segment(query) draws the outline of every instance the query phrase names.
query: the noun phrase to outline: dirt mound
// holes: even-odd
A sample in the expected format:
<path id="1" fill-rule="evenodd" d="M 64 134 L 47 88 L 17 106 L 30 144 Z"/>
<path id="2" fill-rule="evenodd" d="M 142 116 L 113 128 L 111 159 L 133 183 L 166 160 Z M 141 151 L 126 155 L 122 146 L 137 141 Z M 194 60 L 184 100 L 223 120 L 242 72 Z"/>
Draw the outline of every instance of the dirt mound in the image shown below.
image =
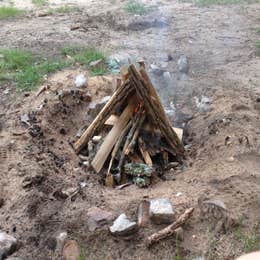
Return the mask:
<path id="1" fill-rule="evenodd" d="M 52 76 L 46 84 L 47 89 L 37 97 L 34 92 L 19 102 L 19 110 L 5 115 L 6 120 L 1 133 L 1 184 L 4 188 L 0 195 L 4 201 L 1 211 L 0 226 L 11 231 L 23 244 L 18 253 L 29 260 L 41 256 L 46 260 L 51 254 L 47 242 L 61 230 L 66 230 L 71 238 L 76 238 L 89 249 L 88 256 L 100 259 L 105 257 L 131 259 L 137 257 L 155 259 L 162 255 L 166 260 L 176 253 L 175 239 L 171 238 L 162 244 L 156 245 L 150 250 L 146 249 L 143 238 L 156 231 L 157 227 L 150 227 L 140 231 L 131 243 L 111 237 L 106 228 L 99 229 L 93 232 L 89 232 L 86 217 L 87 209 L 93 206 L 105 207 L 117 214 L 125 212 L 134 219 L 139 202 L 144 198 L 167 197 L 173 201 L 177 211 L 181 212 L 188 206 L 196 206 L 195 214 L 189 225 L 185 226 L 185 242 L 177 247 L 178 253 L 187 256 L 206 254 L 220 259 L 224 256 L 230 255 L 230 248 L 235 240 L 232 230 L 222 235 L 222 239 L 218 241 L 214 233 L 208 231 L 206 223 L 200 221 L 198 216 L 197 199 L 203 193 L 210 197 L 222 199 L 237 218 L 243 220 L 243 228 L 254 231 L 254 226 L 257 221 L 257 210 L 259 206 L 259 191 L 260 183 L 259 168 L 258 111 L 254 108 L 257 101 L 256 96 L 250 96 L 245 93 L 238 95 L 223 88 L 217 90 L 213 104 L 214 109 L 206 113 L 195 113 L 189 124 L 191 137 L 187 151 L 187 159 L 183 167 L 165 174 L 166 182 L 154 183 L 150 189 L 141 189 L 131 186 L 121 191 L 109 189 L 98 183 L 101 177 L 87 170 L 73 150 L 71 144 L 75 139 L 79 129 L 93 120 L 93 115 L 88 113 L 90 102 L 95 102 L 113 93 L 113 76 L 89 78 L 88 87 L 84 89 L 75 89 L 74 84 L 75 76 L 79 73 L 88 73 L 83 71 L 66 70 Z M 86 183 L 86 187 L 74 197 L 65 196 L 66 191 L 79 187 L 80 183 Z M 27 114 L 29 126 L 21 122 L 21 116 Z M 236 255 L 243 251 L 242 244 L 237 246 Z"/>

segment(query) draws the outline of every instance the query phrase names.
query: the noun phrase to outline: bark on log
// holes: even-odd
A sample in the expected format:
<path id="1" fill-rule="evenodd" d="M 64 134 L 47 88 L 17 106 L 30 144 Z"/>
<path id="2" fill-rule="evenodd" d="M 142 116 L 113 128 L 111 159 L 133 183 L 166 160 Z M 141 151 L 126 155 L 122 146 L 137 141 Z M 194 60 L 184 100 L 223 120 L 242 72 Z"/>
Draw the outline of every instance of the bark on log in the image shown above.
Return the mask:
<path id="1" fill-rule="evenodd" d="M 94 134 L 97 131 L 102 127 L 104 123 L 110 115 L 113 110 L 114 110 L 116 106 L 122 104 L 129 96 L 133 89 L 133 88 L 129 83 L 127 80 L 125 83 L 118 88 L 110 99 L 106 104 L 98 115 L 91 124 L 77 141 L 75 142 L 74 147 L 76 153 L 79 153 L 81 149 L 85 147 L 89 140 Z"/>
<path id="2" fill-rule="evenodd" d="M 153 234 L 147 238 L 146 243 L 147 247 L 149 247 L 155 243 L 159 242 L 161 240 L 173 235 L 174 234 L 176 229 L 182 225 L 192 216 L 194 209 L 195 208 L 190 208 L 186 210 L 185 211 L 185 212 L 174 222 L 170 225 L 156 233 Z"/>
<path id="3" fill-rule="evenodd" d="M 184 148 L 176 134 L 172 128 L 163 108 L 159 98 L 154 88 L 150 82 L 144 80 L 136 69 L 134 65 L 129 65 L 130 80 L 130 84 L 135 86 L 136 91 L 139 98 L 143 100 L 145 108 L 148 112 L 153 120 L 155 125 L 158 125 L 163 135 L 171 146 L 174 151 L 176 156 L 180 159 L 183 157 L 184 152 Z M 145 70 L 141 69 L 141 70 L 145 76 L 144 71 Z M 148 76 L 147 77 L 149 80 Z"/>

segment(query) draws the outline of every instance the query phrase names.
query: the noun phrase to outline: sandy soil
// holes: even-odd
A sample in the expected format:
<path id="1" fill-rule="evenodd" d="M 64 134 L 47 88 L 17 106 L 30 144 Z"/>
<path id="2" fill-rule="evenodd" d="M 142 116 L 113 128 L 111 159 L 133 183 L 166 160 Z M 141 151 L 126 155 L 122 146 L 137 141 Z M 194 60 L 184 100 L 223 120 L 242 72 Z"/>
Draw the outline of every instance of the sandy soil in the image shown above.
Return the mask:
<path id="1" fill-rule="evenodd" d="M 209 197 L 222 199 L 234 216 L 242 221 L 242 231 L 246 234 L 252 234 L 257 226 L 259 233 L 260 181 L 260 122 L 259 117 L 260 99 L 260 59 L 256 55 L 255 44 L 258 36 L 254 28 L 259 27 L 259 4 L 227 6 L 198 7 L 192 4 L 169 1 L 147 1 L 148 4 L 158 4 L 153 12 L 141 17 L 128 14 L 122 9 L 127 1 L 69 1 L 83 7 L 79 12 L 38 17 L 38 10 L 27 1 L 13 1 L 18 7 L 33 9 L 27 17 L 16 20 L 1 21 L 0 34 L 0 47 L 16 47 L 25 48 L 48 56 L 57 55 L 62 46 L 98 46 L 110 54 L 126 54 L 133 58 L 143 58 L 167 109 L 172 101 L 179 111 L 193 115 L 189 128 L 188 142 L 191 146 L 182 170 L 166 173 L 165 179 L 146 190 L 131 186 L 119 191 L 104 187 L 100 181 L 100 177 L 79 165 L 79 160 L 70 145 L 79 129 L 93 119 L 88 113 L 89 102 L 76 95 L 59 98 L 57 92 L 74 89 L 73 78 L 80 72 L 88 73 L 82 69 L 66 70 L 49 77 L 46 82 L 51 88 L 37 98 L 33 92 L 28 96 L 16 92 L 14 86 L 2 84 L 0 96 L 0 165 L 0 196 L 4 198 L 5 204 L 0 210 L 0 229 L 7 231 L 22 241 L 21 248 L 14 254 L 25 259 L 51 259 L 51 252 L 47 246 L 49 239 L 62 230 L 66 230 L 71 238 L 79 240 L 89 259 L 173 259 L 176 252 L 176 242 L 174 238 L 168 239 L 149 249 L 145 247 L 144 238 L 162 226 L 150 226 L 142 231 L 130 242 L 111 237 L 106 227 L 94 232 L 88 230 L 86 212 L 92 206 L 98 206 L 112 211 L 115 215 L 125 212 L 134 218 L 138 204 L 143 198 L 167 197 L 171 199 L 178 213 L 191 206 L 195 207 L 195 214 L 184 228 L 184 239 L 180 244 L 180 253 L 184 259 L 191 259 L 197 256 L 204 256 L 208 259 L 233 259 L 244 251 L 243 243 L 236 238 L 233 228 L 224 234 L 209 230 L 209 224 L 199 219 L 197 201 L 199 196 L 205 194 Z M 91 80 L 88 91 L 94 101 L 113 92 L 111 76 Z M 20 134 L 26 129 L 19 119 L 23 113 L 37 111 L 36 118 L 43 135 L 33 138 L 28 133 Z M 76 186 L 79 181 L 87 181 L 87 187 L 73 201 L 60 199 L 53 195 L 59 189 Z M 190 70 L 187 78 L 179 74 L 177 67 L 177 59 L 184 54 L 189 58 Z M 150 68 L 150 64 L 165 65 L 172 77 L 168 82 L 164 77 L 155 75 Z M 209 112 L 201 112 L 196 104 L 196 99 L 206 95 L 211 101 Z M 68 1 L 50 1 L 52 7 L 62 5 Z M 42 180 L 25 187 L 25 181 L 37 179 Z M 70 30 L 75 23 L 80 25 L 79 30 Z M 170 53 L 172 60 L 165 63 L 165 58 Z M 60 133 L 61 127 L 67 131 L 65 135 Z M 39 11 L 44 12 L 48 7 L 42 7 Z M 9 93 L 4 92 L 8 87 Z M 182 195 L 176 196 L 179 191 Z"/>

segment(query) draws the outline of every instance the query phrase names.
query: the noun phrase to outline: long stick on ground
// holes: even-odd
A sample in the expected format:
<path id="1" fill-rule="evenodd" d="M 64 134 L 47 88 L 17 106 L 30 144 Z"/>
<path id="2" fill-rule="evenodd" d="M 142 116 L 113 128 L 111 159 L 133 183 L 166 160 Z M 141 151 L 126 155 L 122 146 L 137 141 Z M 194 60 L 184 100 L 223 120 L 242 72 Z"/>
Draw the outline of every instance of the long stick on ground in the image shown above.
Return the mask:
<path id="1" fill-rule="evenodd" d="M 178 219 L 170 225 L 156 233 L 153 234 L 147 238 L 146 243 L 147 247 L 149 247 L 153 244 L 158 242 L 161 240 L 173 235 L 174 234 L 176 229 L 182 225 L 192 216 L 194 209 L 195 208 L 190 208 L 186 210 L 185 211 L 182 215 L 180 215 Z"/>

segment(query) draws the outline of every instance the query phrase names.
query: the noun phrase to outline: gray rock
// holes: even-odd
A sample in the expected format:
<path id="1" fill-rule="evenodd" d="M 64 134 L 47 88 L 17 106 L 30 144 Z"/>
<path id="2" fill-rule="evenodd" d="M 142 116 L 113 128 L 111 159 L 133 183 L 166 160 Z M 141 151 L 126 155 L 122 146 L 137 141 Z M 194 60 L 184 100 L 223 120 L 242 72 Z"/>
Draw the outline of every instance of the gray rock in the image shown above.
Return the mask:
<path id="1" fill-rule="evenodd" d="M 152 64 L 150 65 L 152 73 L 157 76 L 162 76 L 165 71 L 165 70 L 154 64 Z"/>
<path id="2" fill-rule="evenodd" d="M 14 252 L 17 248 L 17 239 L 11 236 L 4 232 L 0 232 L 0 258 L 1 260 L 3 259 Z"/>
<path id="3" fill-rule="evenodd" d="M 169 223 L 171 223 L 174 219 L 175 213 L 172 206 L 171 201 L 168 199 L 163 198 L 161 199 L 157 199 L 151 200 L 150 205 L 150 217 L 152 221 L 158 224 Z"/>
<path id="4" fill-rule="evenodd" d="M 212 105 L 211 107 L 212 102 L 209 98 L 205 96 L 201 96 L 200 98 L 196 97 L 195 98 L 196 105 L 199 111 L 202 112 L 208 112 L 212 110 Z"/>
<path id="5" fill-rule="evenodd" d="M 185 55 L 182 55 L 179 59 L 177 63 L 178 63 L 178 68 L 181 73 L 183 73 L 187 74 L 189 70 L 189 66 L 188 59 Z"/>
<path id="6" fill-rule="evenodd" d="M 101 209 L 97 207 L 93 207 L 89 209 L 87 214 L 88 218 L 88 226 L 90 231 L 94 231 L 96 229 L 108 223 L 113 220 L 113 215 L 111 212 Z"/>
<path id="7" fill-rule="evenodd" d="M 170 82 L 171 80 L 171 76 L 170 72 L 167 71 L 163 73 L 163 76 L 165 80 Z"/>
<path id="8" fill-rule="evenodd" d="M 114 235 L 123 236 L 130 235 L 138 231 L 138 227 L 136 222 L 134 221 L 129 220 L 125 214 L 121 214 L 114 222 L 112 226 L 110 228 L 110 232 Z"/>
<path id="9" fill-rule="evenodd" d="M 75 84 L 77 88 L 82 88 L 87 86 L 87 78 L 82 74 L 78 74 L 80 75 L 77 75 L 75 80 Z"/>

